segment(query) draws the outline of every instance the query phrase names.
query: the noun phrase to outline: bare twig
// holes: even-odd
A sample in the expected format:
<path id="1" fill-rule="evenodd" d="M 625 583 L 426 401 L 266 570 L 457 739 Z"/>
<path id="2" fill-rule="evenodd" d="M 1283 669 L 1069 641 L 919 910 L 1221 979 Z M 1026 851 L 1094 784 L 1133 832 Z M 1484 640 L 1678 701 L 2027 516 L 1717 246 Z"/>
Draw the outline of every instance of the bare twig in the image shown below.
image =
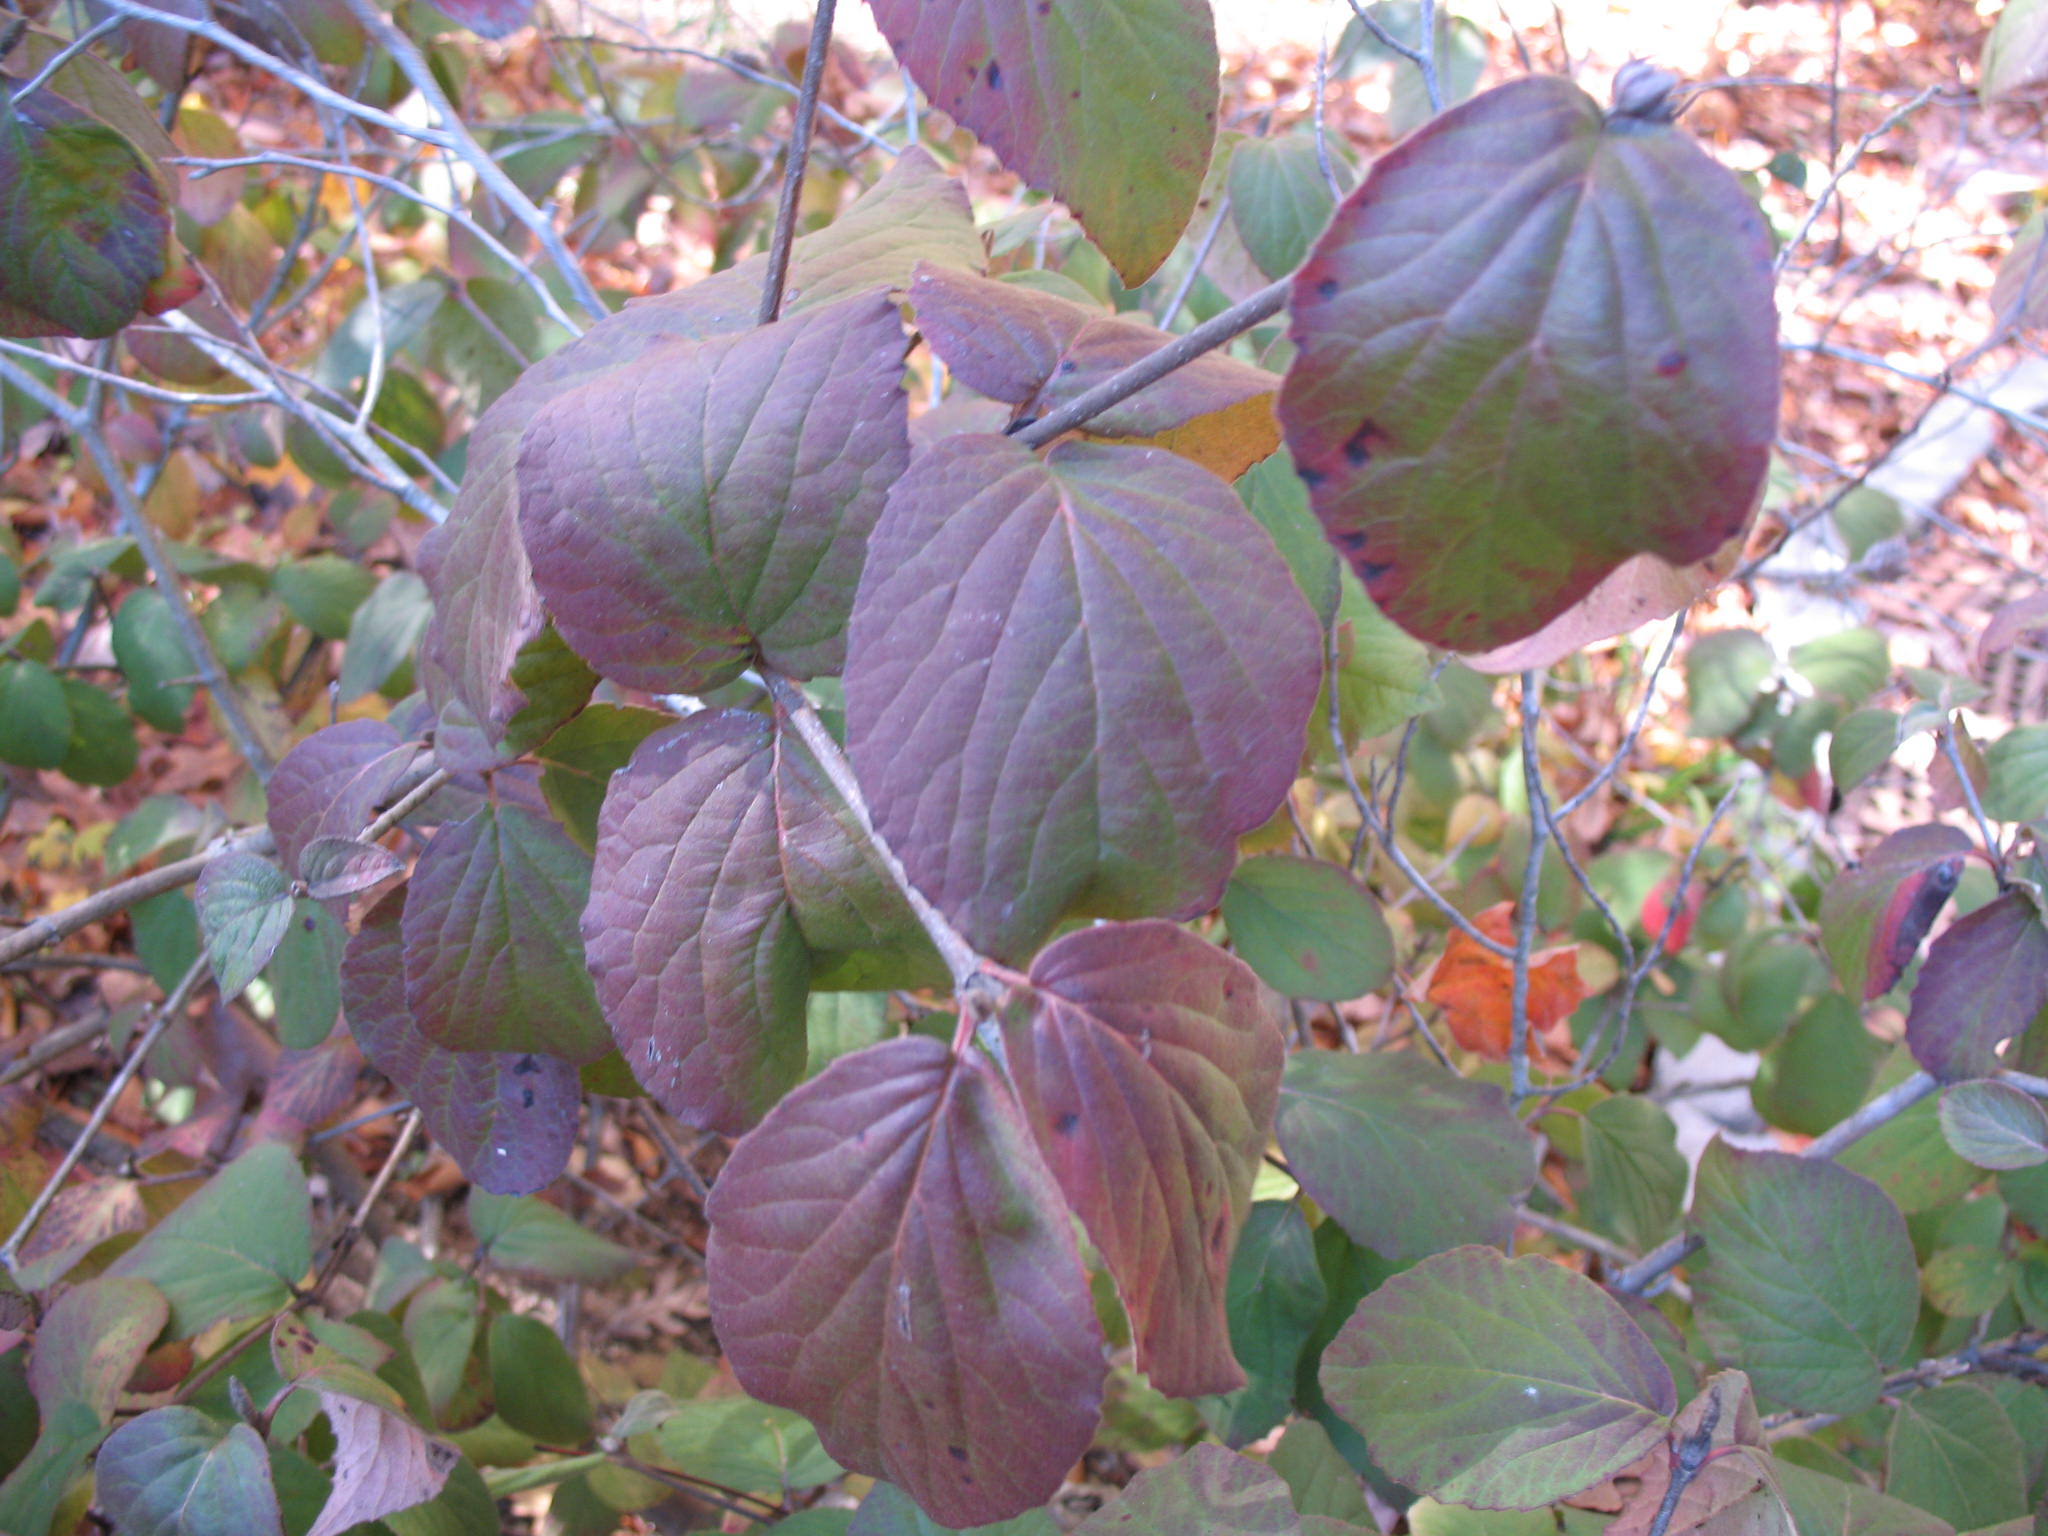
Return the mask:
<path id="1" fill-rule="evenodd" d="M 1529 841 L 1515 916 L 1511 994 L 1510 1073 L 1512 1098 L 1518 1102 L 1529 1094 L 1528 1044 L 1529 1030 L 1528 1002 L 1531 980 L 1531 958 L 1539 922 L 1538 906 L 1544 850 L 1550 829 L 1545 815 L 1546 793 L 1542 781 L 1538 745 L 1544 673 L 1533 669 L 1522 674 L 1520 707 L 1523 780 L 1528 809 Z"/>
<path id="2" fill-rule="evenodd" d="M 785 163 L 786 167 L 769 250 L 759 320 L 764 325 L 777 320 L 782 306 L 800 196 L 807 166 L 822 75 L 829 50 L 837 0 L 817 0 Z"/>
<path id="3" fill-rule="evenodd" d="M 1721 1404 L 1718 1389 L 1713 1389 L 1698 1426 L 1692 1433 L 1670 1444 L 1670 1467 L 1667 1488 L 1649 1529 L 1648 1536 L 1666 1536 L 1680 1499 L 1710 1460 L 1714 1448 L 1713 1439 L 1721 1414 Z"/>
<path id="4" fill-rule="evenodd" d="M 1163 329 L 1171 329 L 1173 322 L 1185 304 L 1219 236 L 1230 209 L 1230 196 L 1226 192 L 1218 197 L 1215 212 L 1207 231 L 1191 256 L 1189 267 L 1160 312 L 1157 324 Z"/>
<path id="5" fill-rule="evenodd" d="M 1846 176 L 1857 166 L 1864 155 L 1879 138 L 1941 94 L 1943 87 L 1937 84 L 1928 86 L 1889 114 L 1876 126 L 1861 137 L 1818 194 L 1799 227 L 1780 249 L 1774 263 L 1774 273 L 1782 273 L 1796 251 L 1802 247 Z"/>
<path id="6" fill-rule="evenodd" d="M 149 897 L 190 884 L 221 854 L 232 851 L 261 854 L 273 851 L 274 843 L 268 828 L 257 828 L 224 840 L 211 849 L 122 880 L 58 912 L 37 919 L 0 938 L 0 964 L 21 959 L 96 922 L 104 920 Z"/>
<path id="7" fill-rule="evenodd" d="M 321 1295 L 339 1271 L 349 1252 L 367 1224 L 370 1214 L 394 1175 L 398 1164 L 421 1129 L 423 1113 L 416 1107 L 409 1112 L 377 1174 L 340 1231 L 335 1235 L 314 1284 L 302 1301 L 309 1302 Z"/>
<path id="8" fill-rule="evenodd" d="M 1382 46 L 1413 64 L 1420 73 L 1433 114 L 1442 112 L 1444 104 L 1435 55 L 1435 0 L 1419 0 L 1419 44 L 1411 47 L 1396 37 L 1370 12 L 1370 8 L 1359 0 L 1350 0 L 1351 9 L 1360 21 Z"/>
<path id="9" fill-rule="evenodd" d="M 1955 719 L 1946 720 L 1937 733 L 1946 758 L 1956 776 L 1960 792 L 1975 822 L 1987 856 L 1992 863 L 2000 889 L 2004 889 L 2007 883 L 2007 870 L 2002 847 L 1994 834 L 1973 780 L 1963 759 L 1957 737 L 1958 725 Z"/>

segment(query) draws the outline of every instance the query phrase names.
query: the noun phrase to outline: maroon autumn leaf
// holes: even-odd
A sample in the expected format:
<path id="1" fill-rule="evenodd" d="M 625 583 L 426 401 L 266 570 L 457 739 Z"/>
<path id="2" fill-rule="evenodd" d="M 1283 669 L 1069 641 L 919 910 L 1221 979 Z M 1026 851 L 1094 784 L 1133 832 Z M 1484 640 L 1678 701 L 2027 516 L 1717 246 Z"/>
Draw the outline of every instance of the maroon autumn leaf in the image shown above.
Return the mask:
<path id="1" fill-rule="evenodd" d="M 2048 1005 L 2048 932 L 2039 909 L 2026 893 L 2014 889 L 1957 921 L 1933 941 L 1913 988 L 1905 1035 L 1916 1062 L 1942 1082 L 1989 1076 L 2002 1066 L 1998 1045 L 2025 1032 Z"/>
<path id="2" fill-rule="evenodd" d="M 1845 991 L 1854 999 L 1870 1000 L 1889 992 L 1913 958 L 1958 882 L 1966 857 L 1974 845 L 1966 834 L 1953 827 L 1929 824 L 1904 828 L 1887 836 L 1858 864 L 1841 872 L 1823 893 L 1819 915 L 1822 944 Z"/>
<path id="3" fill-rule="evenodd" d="M 351 720 L 315 732 L 294 746 L 278 764 L 267 787 L 267 816 L 280 860 L 288 873 L 301 876 L 300 858 L 307 847 L 321 838 L 356 839 L 365 830 L 418 755 L 418 744 L 403 741 L 391 726 L 380 720 Z"/>

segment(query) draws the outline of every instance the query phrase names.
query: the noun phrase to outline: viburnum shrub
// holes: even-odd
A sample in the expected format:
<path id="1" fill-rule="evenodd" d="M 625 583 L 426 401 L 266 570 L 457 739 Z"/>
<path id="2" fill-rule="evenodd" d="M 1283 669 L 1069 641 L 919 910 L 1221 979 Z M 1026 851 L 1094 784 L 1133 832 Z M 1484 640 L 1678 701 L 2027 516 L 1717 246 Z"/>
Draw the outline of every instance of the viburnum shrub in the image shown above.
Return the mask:
<path id="1" fill-rule="evenodd" d="M 1716 631 L 1684 653 L 1693 732 L 1728 743 L 1696 841 L 1585 858 L 1564 822 L 1616 778 L 1618 757 L 1563 795 L 1542 727 L 1590 645 L 1682 613 L 1740 563 L 1772 481 L 1780 402 L 1777 283 L 1786 234 L 1684 127 L 1676 76 L 1632 62 L 1603 103 L 1564 77 L 1528 73 L 1444 107 L 1435 7 L 1362 11 L 1356 47 L 1390 49 L 1435 111 L 1360 173 L 1313 134 L 1218 144 L 1218 55 L 1206 0 L 873 0 L 877 22 L 928 102 L 1073 215 L 1067 270 L 999 261 L 955 172 L 912 138 L 844 211 L 798 216 L 833 17 L 826 0 L 810 39 L 768 248 L 612 313 L 560 271 L 523 312 L 535 327 L 582 299 L 599 319 L 478 395 L 454 500 L 374 630 L 367 579 L 239 572 L 166 548 L 77 402 L 10 349 L 0 380 L 74 429 L 122 508 L 124 545 L 66 579 L 155 576 L 121 602 L 111 635 L 134 715 L 177 728 L 201 682 L 266 779 L 263 825 L 194 852 L 197 939 L 124 1075 L 210 982 L 223 1008 L 254 989 L 294 1050 L 321 1048 L 335 1017 L 413 1108 L 386 1174 L 419 1129 L 461 1163 L 481 1259 L 560 1282 L 615 1280 L 632 1259 L 532 1198 L 569 1165 L 586 1093 L 637 1098 L 731 1144 L 705 1203 L 710 1324 L 745 1398 L 645 1392 L 602 1420 L 557 1336 L 457 1265 L 394 1239 L 349 1319 L 318 1306 L 382 1182 L 319 1251 L 292 1134 L 256 1138 L 174 1208 L 30 1244 L 73 1164 L 59 1168 L 2 1248 L 35 1340 L 8 1369 L 29 1424 L 0 1495 L 0 1530 L 42 1536 L 93 1507 L 121 1533 L 495 1529 L 492 1494 L 574 1485 L 583 1530 L 686 1485 L 803 1530 L 916 1531 L 1036 1518 L 1105 1425 L 1193 1448 L 1143 1474 L 1088 1530 L 1350 1531 L 1392 1507 L 1422 1536 L 2003 1530 L 2033 1516 L 2048 1462 L 2043 1108 L 2045 728 L 2021 726 L 1980 752 L 1957 721 L 1971 679 L 1918 672 L 1903 710 L 1869 704 L 1893 679 L 1882 637 L 1859 629 L 1777 653 L 1754 632 Z M 237 26 L 119 1 L 71 43 L 35 27 L 0 108 L 0 320 L 11 335 L 99 337 L 193 299 L 163 134 L 120 72 L 85 48 L 116 21 L 346 71 L 365 112 L 379 52 L 430 104 L 445 88 L 401 29 L 365 3 L 221 9 Z M 1974 826 L 1911 824 L 1839 871 L 1809 853 L 1768 907 L 1717 826 L 1762 777 L 1844 791 L 1931 730 Z M 416 643 L 416 695 L 304 735 L 273 766 L 231 683 L 267 644 L 178 596 L 180 572 L 289 611 L 388 684 Z M 432 516 L 439 407 L 378 339 L 294 424 L 299 460 L 380 477 Z M 1801 1152 L 1713 1143 L 1690 1169 L 1638 1068 L 1705 1032 L 1768 1054 L 1752 1097 Z M 0 665 L 8 761 L 94 779 L 95 710 L 133 736 L 121 703 L 23 648 Z M 1223 195 L 1265 286 L 1177 332 L 1202 256 L 1155 315 L 1104 308 L 1071 273 L 1103 261 L 1126 299 L 1224 224 Z M 2017 3 L 1994 33 L 1983 89 L 2021 96 L 2048 72 L 2048 9 Z M 472 165 L 499 218 L 559 241 L 505 155 Z M 170 336 L 230 375 L 255 368 L 200 311 Z M 856 1513 L 794 1503 L 846 1471 L 881 1480 Z M 1987 658 L 2048 627 L 2038 599 L 2000 614 Z M 1527 1228 L 1594 1256 L 1586 1267 L 1502 1251 Z M 1375 993 L 1384 1049 L 1327 1050 Z M 821 1046 L 820 1001 L 866 999 L 854 1024 Z M 1904 1043 L 1889 1051 L 1862 1010 L 1897 995 Z M 1513 674 L 1516 716 L 1488 743 L 1493 676 Z M 1634 742 L 1679 629 L 1644 663 Z M 82 918 L 9 935 L 9 959 L 77 929 Z M 447 14 L 491 33 L 522 18 L 467 5 Z M 1487 753 L 1491 799 L 1459 778 Z"/>

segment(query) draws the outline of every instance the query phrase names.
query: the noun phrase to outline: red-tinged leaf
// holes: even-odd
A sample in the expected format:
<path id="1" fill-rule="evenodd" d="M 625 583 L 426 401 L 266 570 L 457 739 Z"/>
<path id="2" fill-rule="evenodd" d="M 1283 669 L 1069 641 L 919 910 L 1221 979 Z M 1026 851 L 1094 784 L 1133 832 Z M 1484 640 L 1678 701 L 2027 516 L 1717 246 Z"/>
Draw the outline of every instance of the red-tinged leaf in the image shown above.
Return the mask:
<path id="1" fill-rule="evenodd" d="M 250 1125 L 249 1141 L 280 1140 L 297 1147 L 309 1132 L 335 1118 L 355 1102 L 358 1078 L 363 1064 L 362 1054 L 347 1033 L 337 1031 L 331 1039 L 313 1048 L 281 1051 L 269 1074 L 261 1107 Z"/>
<path id="2" fill-rule="evenodd" d="M 1645 1536 L 1659 1525 L 1659 1512 L 1669 1491 L 1675 1457 L 1671 1445 L 1699 1434 L 1709 1410 L 1718 1414 L 1710 1439 L 1711 1459 L 1687 1482 L 1660 1526 L 1672 1536 L 1795 1536 L 1795 1525 L 1776 1486 L 1768 1444 L 1747 1378 L 1741 1372 L 1719 1372 L 1673 1419 L 1670 1436 L 1632 1469 L 1638 1481 L 1624 1508 L 1609 1528 L 1610 1536 Z"/>
<path id="3" fill-rule="evenodd" d="M 1021 419 L 1042 417 L 1172 340 L 1168 334 L 1132 319 L 1113 317 L 1052 294 L 921 263 L 910 287 L 910 301 L 924 337 L 962 382 L 983 395 L 1016 406 Z M 1232 480 L 1279 447 L 1279 428 L 1270 408 L 1280 380 L 1271 372 L 1210 352 L 1092 419 L 1085 430 L 1092 438 L 1149 440 L 1187 456 Z"/>
<path id="4" fill-rule="evenodd" d="M 457 24 L 482 37 L 494 40 L 508 37 L 528 24 L 533 11 L 532 0 L 436 0 L 436 8 Z"/>
<path id="5" fill-rule="evenodd" d="M 885 951 L 910 954 L 915 964 L 938 968 L 935 980 L 943 980 L 943 967 L 898 885 L 811 753 L 792 732 L 776 732 L 773 787 L 783 879 L 798 926 L 813 952 Z"/>
<path id="6" fill-rule="evenodd" d="M 43 1317 L 27 1369 L 28 1384 L 45 1417 L 53 1416 L 63 1402 L 85 1403 L 103 1424 L 111 1421 L 121 1392 L 167 1322 L 169 1309 L 159 1289 L 144 1280 L 102 1276 L 66 1290 Z"/>
<path id="7" fill-rule="evenodd" d="M 1388 1474 L 1441 1500 L 1487 1509 L 1535 1509 L 1583 1490 L 1629 1465 L 1659 1440 L 1676 1405 L 1672 1374 L 1650 1341 L 1615 1300 L 1590 1281 L 1538 1256 L 1509 1260 L 1492 1248 L 1463 1247 L 1429 1258 L 1367 1295 L 1323 1356 L 1322 1383 L 1331 1405 L 1366 1436 L 1376 1461 Z"/>
<path id="8" fill-rule="evenodd" d="M 354 1526 L 421 1504 L 439 1494 L 462 1455 L 453 1445 L 429 1437 L 400 1413 L 339 1392 L 322 1390 L 318 1394 L 336 1441 L 332 1490 L 308 1536 L 334 1536 Z"/>
<path id="9" fill-rule="evenodd" d="M 405 742 L 391 726 L 379 720 L 353 720 L 322 729 L 297 744 L 280 761 L 267 787 L 267 818 L 286 871 L 305 879 L 300 860 L 307 847 L 321 838 L 356 839 L 369 824 L 417 756 L 417 744 Z"/>
<path id="10" fill-rule="evenodd" d="M 462 489 L 447 523 L 429 533 L 420 550 L 420 571 L 434 597 L 435 613 L 420 644 L 420 681 L 441 719 L 436 748 L 444 764 L 459 768 L 487 768 L 508 758 L 507 727 L 525 703 L 510 674 L 515 656 L 543 629 L 542 607 L 519 531 L 519 492 L 515 472 L 521 438 L 532 419 L 557 396 L 602 375 L 634 366 L 645 353 L 666 343 L 739 333 L 755 325 L 766 259 L 758 256 L 677 292 L 635 302 L 532 367 L 483 414 L 471 436 Z M 920 148 L 905 152 L 854 206 L 827 228 L 795 241 L 785 313 L 791 315 L 882 286 L 906 287 L 914 262 L 923 259 L 980 269 L 983 258 L 964 190 Z"/>
<path id="11" fill-rule="evenodd" d="M 1886 837 L 1857 865 L 1841 873 L 1823 892 L 1819 915 L 1822 945 L 1845 991 L 1853 998 L 1869 1001 L 1891 990 L 1916 953 L 1959 880 L 1965 858 L 1973 846 L 1967 835 L 1952 827 L 1931 824 L 1904 828 Z"/>
<path id="12" fill-rule="evenodd" d="M 1994 1075 L 2002 1065 L 1997 1046 L 2025 1031 L 2048 1006 L 2048 930 L 2037 907 L 2024 892 L 2013 890 L 1955 922 L 1933 942 L 1914 985 L 1905 1034 L 1916 1062 L 1944 1082 Z"/>
<path id="13" fill-rule="evenodd" d="M 963 435 L 936 443 L 897 484 L 874 535 L 850 634 L 846 681 L 848 745 L 881 830 L 916 882 L 984 952 L 1011 960 L 1029 952 L 1064 915 L 1191 917 L 1216 903 L 1234 860 L 1234 839 L 1270 816 L 1294 777 L 1320 675 L 1320 629 L 1281 555 L 1226 484 L 1161 450 L 1064 443 L 1043 460 L 1009 438 Z"/>
<path id="14" fill-rule="evenodd" d="M 1431 977 L 1425 997 L 1443 1010 L 1444 1020 L 1459 1045 L 1493 1060 L 1505 1060 L 1512 1046 L 1513 962 L 1488 951 L 1460 931 L 1453 931 Z M 1531 953 L 1526 1009 L 1529 1025 L 1527 1054 L 1538 1055 L 1542 1036 L 1570 1017 L 1587 993 L 1578 969 L 1576 946 L 1568 945 Z M 1513 904 L 1504 902 L 1474 916 L 1473 925 L 1503 945 L 1512 942 Z"/>
<path id="15" fill-rule="evenodd" d="M 971 130 L 1025 180 L 1064 201 L 1128 286 L 1141 284 L 1172 251 L 1195 206 L 1213 148 L 1218 98 L 1218 58 L 1213 20 L 1205 0 L 1061 0 L 1056 9 L 1044 0 L 874 0 L 875 18 L 897 57 L 935 105 Z"/>
<path id="16" fill-rule="evenodd" d="M 536 583 L 561 634 L 598 672 L 620 683 L 654 692 L 702 692 L 729 681 L 760 659 L 792 677 L 837 672 L 843 663 L 845 625 L 870 531 L 909 455 L 902 381 L 905 343 L 898 306 L 879 291 L 736 335 L 675 342 L 648 352 L 633 369 L 609 371 L 558 395 L 534 416 L 521 443 L 517 474 L 521 529 Z"/>
<path id="17" fill-rule="evenodd" d="M 1015 1104 L 978 1054 L 956 1059 L 940 1042 L 912 1035 L 844 1056 L 788 1096 L 735 1148 L 712 1193 L 708 1261 L 713 1317 L 737 1377 L 751 1396 L 804 1413 L 841 1465 L 897 1482 L 937 1522 L 959 1528 L 1007 1518 L 1045 1501 L 1092 1438 L 1107 1366 L 1067 1208 Z"/>
<path id="18" fill-rule="evenodd" d="M 1039 1147 L 1118 1285 L 1137 1346 L 1137 1363 L 1158 1390 L 1176 1398 L 1232 1391 L 1246 1382 L 1231 1349 L 1224 1300 L 1231 1255 L 1249 1207 L 1252 1182 L 1271 1132 L 1284 1054 L 1271 997 L 1243 963 L 1172 923 L 1152 921 L 1088 928 L 1054 941 L 1032 961 L 1030 990 L 1005 1020 L 1006 1062 Z"/>
<path id="19" fill-rule="evenodd" d="M 1501 675 L 1546 668 L 1593 644 L 1632 632 L 1648 624 L 1680 612 L 1724 581 L 1740 560 L 1747 535 L 1737 535 L 1707 559 L 1677 568 L 1653 555 L 1637 555 L 1625 561 L 1598 582 L 1587 595 L 1527 638 L 1487 651 L 1463 656 L 1460 660 L 1479 672 Z"/>
<path id="20" fill-rule="evenodd" d="M 590 861 L 555 823 L 519 808 L 485 806 L 466 820 L 439 829 L 415 866 L 402 924 L 406 1002 L 422 1033 L 447 1050 L 550 1053 L 578 1062 L 596 1060 L 612 1047 L 585 964 L 577 920 L 589 894 Z"/>
<path id="21" fill-rule="evenodd" d="M 1778 365 L 1769 240 L 1757 208 L 1735 179 L 1669 123 L 1604 112 L 1569 80 L 1547 76 L 1513 80 L 1437 117 L 1377 161 L 1295 278 L 1292 335 L 1300 349 L 1281 393 L 1281 422 L 1326 531 L 1388 617 L 1421 638 L 1461 650 L 1487 650 L 1536 634 L 1638 553 L 1681 567 L 1707 559 L 1747 526 L 1763 483 L 1776 424 Z"/>
<path id="22" fill-rule="evenodd" d="M 581 1088 L 574 1067 L 559 1058 L 540 1054 L 446 1050 L 430 1041 L 418 1028 L 405 1001 L 400 917 L 406 898 L 403 889 L 384 898 L 369 912 L 343 958 L 342 979 L 344 1015 L 363 1052 L 420 1110 L 427 1130 L 479 1187 L 493 1194 L 526 1195 L 552 1182 L 566 1164 L 574 1142 Z"/>
<path id="23" fill-rule="evenodd" d="M 0 304 L 79 337 L 110 337 L 136 315 L 169 265 L 171 210 L 165 184 L 149 162 L 122 133 L 46 90 L 19 101 L 0 100 Z"/>
<path id="24" fill-rule="evenodd" d="M 802 1077 L 807 1057 L 805 1014 L 810 958 L 783 886 L 774 797 L 772 728 L 763 717 L 737 711 L 704 711 L 647 738 L 612 782 L 599 817 L 597 855 L 581 933 L 610 1029 L 638 1081 L 669 1111 L 689 1123 L 735 1135 L 747 1129 Z"/>
<path id="25" fill-rule="evenodd" d="M 353 838 L 321 837 L 308 844 L 302 853 L 300 871 L 308 896 L 321 901 L 341 899 L 358 894 L 404 873 L 404 860 L 386 848 Z"/>

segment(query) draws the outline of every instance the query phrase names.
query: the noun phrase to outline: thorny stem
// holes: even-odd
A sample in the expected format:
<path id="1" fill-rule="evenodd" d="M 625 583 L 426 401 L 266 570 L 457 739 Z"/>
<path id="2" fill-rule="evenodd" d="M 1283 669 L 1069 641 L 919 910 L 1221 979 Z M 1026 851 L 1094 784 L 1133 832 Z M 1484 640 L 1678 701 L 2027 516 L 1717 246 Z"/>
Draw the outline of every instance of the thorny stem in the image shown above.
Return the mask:
<path id="1" fill-rule="evenodd" d="M 769 250 L 759 320 L 763 326 L 777 320 L 782 306 L 801 191 L 807 167 L 822 76 L 830 44 L 837 0 L 817 0 L 786 158 L 786 168 Z"/>
<path id="2" fill-rule="evenodd" d="M 1812 1160 L 1832 1159 L 1849 1145 L 1905 1112 L 1940 1086 L 1933 1077 L 1922 1070 L 1866 1104 L 1798 1154 Z M 1688 1234 L 1673 1238 L 1608 1282 L 1610 1289 L 1630 1294 L 1642 1294 L 1652 1283 L 1703 1246 L 1700 1237 Z"/>
<path id="3" fill-rule="evenodd" d="M 97 1132 L 105 1122 L 119 1096 L 170 1024 L 181 1015 L 193 992 L 207 975 L 208 961 L 201 954 L 154 1011 L 147 1026 L 99 1098 L 77 1136 L 4 1245 L 0 1245 L 0 1262 L 10 1274 L 16 1273 L 19 1251 L 49 1208 Z"/>
<path id="4" fill-rule="evenodd" d="M 847 758 L 797 684 L 765 667 L 760 671 L 779 712 L 820 766 L 835 792 L 844 800 L 860 832 L 903 895 L 947 967 L 957 993 L 965 997 L 981 989 L 985 959 L 912 882 L 900 860 L 874 824 L 873 818 Z"/>
<path id="5" fill-rule="evenodd" d="M 1015 430 L 1013 434 L 1024 446 L 1037 448 L 1080 425 L 1283 310 L 1292 288 L 1292 278 L 1282 278 L 1114 374 L 1057 409 Z"/>

